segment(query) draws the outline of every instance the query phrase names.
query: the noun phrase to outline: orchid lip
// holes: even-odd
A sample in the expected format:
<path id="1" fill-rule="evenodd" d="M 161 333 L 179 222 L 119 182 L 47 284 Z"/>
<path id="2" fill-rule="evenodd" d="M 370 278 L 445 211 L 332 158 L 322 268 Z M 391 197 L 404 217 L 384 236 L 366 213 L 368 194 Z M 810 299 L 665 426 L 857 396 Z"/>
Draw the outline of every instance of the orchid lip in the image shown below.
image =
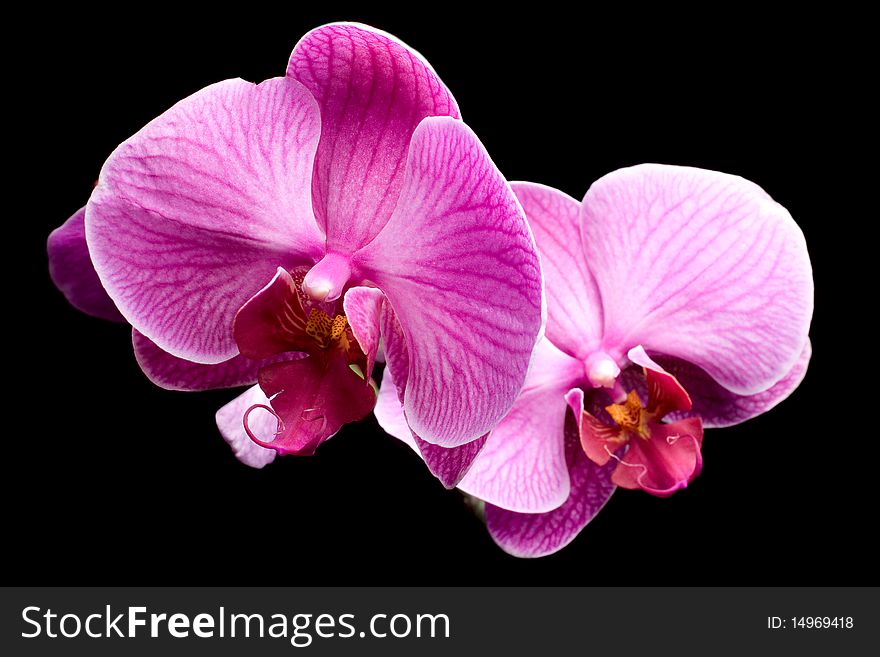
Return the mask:
<path id="1" fill-rule="evenodd" d="M 340 298 L 351 275 L 351 265 L 348 257 L 335 253 L 328 253 L 315 265 L 309 270 L 304 279 L 302 285 L 303 292 L 315 301 L 331 302 Z"/>

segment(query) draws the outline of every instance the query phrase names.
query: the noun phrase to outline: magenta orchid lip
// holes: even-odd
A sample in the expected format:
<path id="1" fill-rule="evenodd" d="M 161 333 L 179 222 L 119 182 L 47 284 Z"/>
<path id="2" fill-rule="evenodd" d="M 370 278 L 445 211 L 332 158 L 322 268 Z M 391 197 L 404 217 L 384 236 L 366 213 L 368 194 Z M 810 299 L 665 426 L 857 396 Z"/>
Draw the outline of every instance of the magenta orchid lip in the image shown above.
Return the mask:
<path id="1" fill-rule="evenodd" d="M 375 412 L 384 430 L 413 446 L 439 481 L 484 502 L 486 525 L 495 542 L 512 555 L 533 557 L 553 553 L 572 541 L 620 486 L 664 497 L 684 488 L 701 472 L 704 430 L 743 422 L 774 407 L 800 385 L 812 352 L 808 335 L 813 308 L 812 270 L 803 235 L 789 213 L 757 185 L 735 175 L 652 163 L 614 171 L 592 184 L 581 202 L 547 186 L 507 182 L 473 131 L 463 122 L 453 95 L 422 56 L 388 34 L 360 24 L 336 23 L 309 31 L 294 48 L 284 76 L 254 84 L 236 79 L 212 84 L 173 106 L 120 145 L 108 158 L 86 206 L 50 235 L 48 247 L 51 278 L 72 304 L 90 315 L 131 324 L 134 352 L 141 369 L 157 385 L 177 391 L 250 386 L 216 413 L 217 428 L 243 463 L 260 469 L 282 454 L 309 455 L 344 426 Z M 372 379 L 376 362 L 386 364 L 380 389 Z"/>

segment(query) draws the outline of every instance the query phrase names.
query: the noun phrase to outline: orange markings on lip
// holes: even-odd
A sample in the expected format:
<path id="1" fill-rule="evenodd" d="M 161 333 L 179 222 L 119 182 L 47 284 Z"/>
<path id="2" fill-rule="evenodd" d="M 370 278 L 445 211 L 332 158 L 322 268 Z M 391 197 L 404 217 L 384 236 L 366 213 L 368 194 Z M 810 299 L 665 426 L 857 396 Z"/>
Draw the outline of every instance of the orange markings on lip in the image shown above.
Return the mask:
<path id="1" fill-rule="evenodd" d="M 650 436 L 648 424 L 651 415 L 643 406 L 635 390 L 631 390 L 622 404 L 610 404 L 605 409 L 617 425 L 621 428 L 622 432 L 627 432 L 648 440 Z"/>
<path id="2" fill-rule="evenodd" d="M 343 315 L 336 315 L 332 320 L 328 314 L 316 308 L 312 308 L 306 323 L 305 332 L 310 337 L 322 348 L 326 348 L 330 346 L 335 342 L 340 341 L 345 337 L 345 330 L 347 326 L 347 318 Z M 342 345 L 344 348 L 348 345 Z"/>

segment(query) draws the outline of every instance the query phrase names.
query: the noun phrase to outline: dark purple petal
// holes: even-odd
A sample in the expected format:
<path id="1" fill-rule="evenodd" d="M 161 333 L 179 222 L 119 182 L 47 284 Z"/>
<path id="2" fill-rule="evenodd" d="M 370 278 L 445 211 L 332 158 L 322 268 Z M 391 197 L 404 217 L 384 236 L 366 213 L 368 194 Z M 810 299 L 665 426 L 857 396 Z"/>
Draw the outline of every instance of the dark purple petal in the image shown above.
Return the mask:
<path id="1" fill-rule="evenodd" d="M 689 413 L 675 413 L 669 416 L 671 420 L 694 415 L 700 416 L 706 428 L 718 428 L 738 424 L 768 411 L 785 399 L 796 389 L 805 376 L 811 355 L 811 345 L 808 341 L 801 354 L 800 358 L 787 375 L 772 387 L 764 392 L 746 396 L 732 393 L 718 384 L 703 370 L 685 361 L 657 354 L 654 359 L 679 380 L 688 392 L 693 402 L 693 410 Z"/>
<path id="2" fill-rule="evenodd" d="M 132 337 L 135 357 L 144 374 L 155 384 L 165 389 L 183 391 L 195 391 L 251 385 L 257 383 L 259 368 L 282 359 L 289 360 L 304 356 L 290 353 L 259 361 L 250 359 L 240 355 L 218 364 L 201 364 L 178 358 L 160 349 L 157 345 L 133 328 Z"/>
<path id="3" fill-rule="evenodd" d="M 107 320 L 123 322 L 124 319 L 102 286 L 91 260 L 86 242 L 84 224 L 85 206 L 49 235 L 47 246 L 50 277 L 58 289 L 62 292 L 69 303 L 79 310 L 90 315 Z"/>
<path id="4" fill-rule="evenodd" d="M 482 437 L 460 446 L 448 448 L 427 443 L 412 432 L 413 439 L 431 473 L 447 488 L 455 488 L 467 473 L 485 445 L 488 435 Z"/>

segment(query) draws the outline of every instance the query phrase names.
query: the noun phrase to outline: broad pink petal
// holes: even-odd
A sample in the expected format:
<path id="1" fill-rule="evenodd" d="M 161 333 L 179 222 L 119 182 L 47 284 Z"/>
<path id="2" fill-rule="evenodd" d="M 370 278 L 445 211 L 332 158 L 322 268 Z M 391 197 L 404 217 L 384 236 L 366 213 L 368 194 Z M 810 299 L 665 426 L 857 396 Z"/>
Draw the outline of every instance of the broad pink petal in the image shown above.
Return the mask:
<path id="1" fill-rule="evenodd" d="M 304 83 L 320 105 L 322 125 L 321 139 L 316 158 L 313 189 L 315 213 L 326 234 L 328 248 L 349 253 L 370 241 L 383 227 L 393 213 L 404 179 L 404 167 L 411 135 L 420 121 L 427 116 L 445 115 L 459 117 L 458 108 L 449 91 L 422 57 L 393 37 L 364 25 L 337 23 L 318 28 L 305 35 L 294 48 L 286 74 Z"/>
<path id="2" fill-rule="evenodd" d="M 581 244 L 581 203 L 560 191 L 543 185 L 526 182 L 512 182 L 511 186 L 524 210 L 539 250 L 544 275 L 547 304 L 547 323 L 545 331 L 548 338 L 564 352 L 583 360 L 600 344 L 602 336 L 602 304 Z"/>
<path id="3" fill-rule="evenodd" d="M 414 132 L 407 164 L 407 176 L 395 214 L 375 240 L 356 255 L 358 267 L 385 293 L 405 335 L 410 360 L 404 399 L 406 417 L 413 431 L 428 442 L 455 447 L 480 437 L 493 428 L 512 406 L 524 381 L 533 348 L 542 327 L 542 279 L 535 246 L 519 204 L 472 131 L 458 120 L 442 118 L 426 118 Z"/>
<path id="4" fill-rule="evenodd" d="M 378 349 L 380 336 L 382 307 L 385 302 L 385 298 L 381 291 L 375 288 L 363 287 L 353 287 L 346 292 L 343 303 L 344 310 L 350 327 L 361 349 L 367 357 L 367 365 L 366 378 L 371 377 Z"/>
<path id="5" fill-rule="evenodd" d="M 716 383 L 706 372 L 684 361 L 657 355 L 657 360 L 685 386 L 693 401 L 692 413 L 671 415 L 670 419 L 677 419 L 691 414 L 700 416 L 706 428 L 718 428 L 738 424 L 770 410 L 790 395 L 798 386 L 804 378 L 811 355 L 811 345 L 808 341 L 802 352 L 799 360 L 786 376 L 769 389 L 763 392 L 747 396 L 732 393 Z"/>
<path id="6" fill-rule="evenodd" d="M 486 523 L 491 536 L 500 547 L 510 554 L 520 557 L 542 557 L 556 552 L 571 542 L 604 506 L 615 489 L 610 477 L 617 463 L 613 462 L 601 467 L 590 461 L 583 453 L 579 445 L 574 424 L 570 423 L 566 428 L 566 450 L 570 465 L 569 470 L 571 491 L 566 501 L 558 508 L 546 513 L 519 513 L 502 509 L 490 504 L 486 504 Z"/>
<path id="7" fill-rule="evenodd" d="M 50 278 L 72 306 L 85 313 L 99 318 L 114 321 L 125 321 L 104 289 L 93 267 L 86 242 L 84 224 L 85 208 L 81 208 L 64 223 L 53 231 L 48 238 L 47 246 Z"/>
<path id="8" fill-rule="evenodd" d="M 253 432 L 252 437 L 262 446 L 274 449 L 282 454 L 310 455 L 324 441 L 338 431 L 344 424 L 362 419 L 374 408 L 376 397 L 372 386 L 350 369 L 343 352 L 336 351 L 330 354 L 311 355 L 300 360 L 271 364 L 261 370 L 259 376 L 260 387 L 270 400 L 272 409 L 278 418 L 277 437 L 267 439 Z"/>
<path id="9" fill-rule="evenodd" d="M 681 358 L 702 368 L 723 387 L 740 395 L 765 391 L 785 376 L 798 360 L 806 340 L 813 309 L 813 288 L 811 268 L 803 235 L 787 211 L 755 184 L 738 177 L 706 170 L 660 165 L 642 165 L 610 173 L 592 185 L 583 202 L 583 245 L 587 262 L 597 283 L 604 310 L 605 347 L 623 352 L 639 343 L 649 351 Z"/>
<path id="10" fill-rule="evenodd" d="M 690 418 L 669 424 L 651 424 L 651 435 L 649 439 L 633 438 L 629 441 L 629 448 L 618 464 L 612 479 L 616 485 L 629 489 L 640 489 L 660 497 L 666 497 L 683 488 L 698 475 L 702 467 L 701 446 L 703 435 L 702 425 L 698 418 Z"/>
<path id="11" fill-rule="evenodd" d="M 311 211 L 311 173 L 320 130 L 319 111 L 308 90 L 292 79 L 278 78 L 255 85 L 237 79 L 214 84 L 179 102 L 117 148 L 107 161 L 86 210 L 86 235 L 94 264 L 103 285 L 126 319 L 165 351 L 194 362 L 218 363 L 239 354 L 232 333 L 232 321 L 240 306 L 264 286 L 279 266 L 312 265 L 320 256 L 323 239 Z"/>
<path id="12" fill-rule="evenodd" d="M 567 408 L 565 394 L 575 380 L 583 376 L 583 368 L 581 364 L 552 345 L 548 339 L 542 339 L 536 347 L 533 362 L 521 394 L 511 410 L 491 433 L 485 447 L 459 486 L 464 491 L 491 504 L 513 511 L 535 513 L 548 511 L 558 507 L 568 498 L 570 487 L 564 447 L 564 430 Z"/>
<path id="13" fill-rule="evenodd" d="M 260 368 L 270 363 L 282 360 L 293 360 L 306 354 L 289 353 L 258 361 L 240 355 L 221 363 L 208 365 L 189 361 L 175 357 L 160 349 L 157 345 L 133 328 L 132 337 L 135 357 L 144 374 L 155 384 L 168 390 L 194 391 L 250 385 L 257 383 Z"/>
<path id="14" fill-rule="evenodd" d="M 247 434 L 244 429 L 243 418 L 248 409 L 256 405 L 268 405 L 269 401 L 258 386 L 253 386 L 217 411 L 216 416 L 216 423 L 223 437 L 230 446 L 238 459 L 245 464 L 255 468 L 261 468 L 273 461 L 276 455 L 275 450 L 267 449 L 256 444 Z M 276 418 L 268 413 L 252 413 L 249 418 L 249 426 L 257 436 L 270 436 L 276 431 Z"/>

